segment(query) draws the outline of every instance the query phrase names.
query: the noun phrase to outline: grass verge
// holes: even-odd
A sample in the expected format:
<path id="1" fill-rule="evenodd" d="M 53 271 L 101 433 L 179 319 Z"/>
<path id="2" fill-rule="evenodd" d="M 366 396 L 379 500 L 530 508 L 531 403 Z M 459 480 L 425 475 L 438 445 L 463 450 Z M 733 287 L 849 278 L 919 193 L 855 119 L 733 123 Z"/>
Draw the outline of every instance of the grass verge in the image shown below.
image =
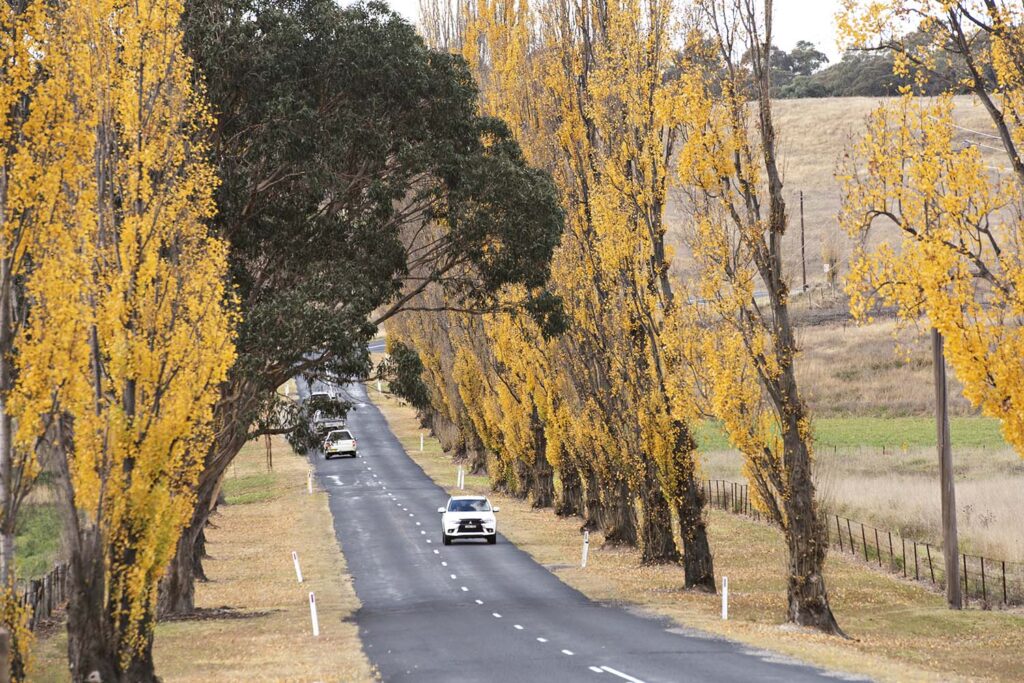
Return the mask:
<path id="1" fill-rule="evenodd" d="M 681 591 L 682 568 L 674 566 L 641 567 L 637 550 L 601 548 L 600 536 L 592 539 L 588 568 L 578 569 L 580 542 L 579 520 L 558 518 L 549 510 L 533 510 L 528 503 L 490 492 L 486 476 L 467 476 L 467 492 L 486 493 L 502 506 L 502 534 L 573 587 L 597 601 L 638 607 L 673 619 L 684 627 L 691 627 L 787 655 L 834 670 L 861 673 L 881 681 L 1019 681 L 1024 670 L 1020 655 L 1024 648 L 1024 617 L 1019 613 L 968 610 L 956 613 L 945 609 L 942 596 L 927 589 L 867 568 L 863 563 L 835 553 L 829 557 L 826 573 L 833 609 L 851 641 L 821 635 L 785 624 L 785 557 L 783 540 L 777 529 L 714 510 L 710 514 L 709 531 L 718 577 L 730 577 L 730 621 L 720 620 L 720 597 Z M 412 409 L 389 397 L 370 392 L 410 455 L 440 486 L 454 490 L 455 468 L 434 438 L 426 438 L 424 452 L 419 452 L 420 427 Z"/>
<path id="2" fill-rule="evenodd" d="M 935 447 L 935 417 L 860 417 L 825 417 L 813 419 L 813 425 L 816 449 L 821 450 L 856 448 L 888 449 L 894 451 L 920 447 Z M 956 448 L 1006 449 L 1007 445 L 1002 437 L 998 420 L 986 417 L 953 416 L 951 420 L 951 443 Z M 717 424 L 705 421 L 695 431 L 701 449 L 705 451 L 721 451 L 730 449 L 728 438 Z"/>
<path id="3" fill-rule="evenodd" d="M 267 473 L 264 444 L 247 445 L 231 467 L 224 485 L 226 502 L 208 530 L 208 550 L 212 556 L 204 564 L 210 582 L 197 584 L 197 618 L 158 624 L 154 649 L 157 673 L 166 681 L 244 681 L 261 680 L 370 682 L 375 676 L 361 646 L 353 616 L 359 605 L 334 534 L 325 492 L 306 493 L 307 460 L 294 454 L 283 439 L 274 439 L 274 471 Z M 66 666 L 66 637 L 62 629 L 36 644 L 34 681 L 68 681 Z M 309 592 L 315 592 L 321 636 L 313 638 L 308 603 Z M 293 550 L 298 552 L 305 583 L 298 585 L 290 555 Z"/>

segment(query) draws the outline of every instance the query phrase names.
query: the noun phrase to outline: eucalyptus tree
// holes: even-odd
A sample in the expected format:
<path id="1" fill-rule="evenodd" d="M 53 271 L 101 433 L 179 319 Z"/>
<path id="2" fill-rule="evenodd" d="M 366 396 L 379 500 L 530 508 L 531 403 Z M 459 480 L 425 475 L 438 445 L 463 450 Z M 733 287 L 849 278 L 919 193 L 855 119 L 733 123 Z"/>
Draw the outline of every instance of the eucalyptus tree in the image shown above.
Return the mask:
<path id="1" fill-rule="evenodd" d="M 215 227 L 230 245 L 230 278 L 241 309 L 236 361 L 216 407 L 216 442 L 206 455 L 197 490 L 197 507 L 162 586 L 162 613 L 191 610 L 195 577 L 201 574 L 202 532 L 214 504 L 223 472 L 247 440 L 260 433 L 293 431 L 302 418 L 302 410 L 266 410 L 281 400 L 275 390 L 297 374 L 345 382 L 371 373 L 367 344 L 381 323 L 416 303 L 431 283 L 444 288 L 452 304 L 469 311 L 486 310 L 504 284 L 519 283 L 528 291 L 526 304 L 539 313 L 551 309 L 551 298 L 540 295 L 552 253 L 563 222 L 553 186 L 546 175 L 528 167 L 502 121 L 477 114 L 477 87 L 461 59 L 427 49 L 413 27 L 378 2 L 342 7 L 330 0 L 192 0 L 186 16 L 187 46 L 203 79 L 217 122 L 210 142 L 220 179 Z M 276 426 L 255 419 L 270 412 L 291 416 Z"/>

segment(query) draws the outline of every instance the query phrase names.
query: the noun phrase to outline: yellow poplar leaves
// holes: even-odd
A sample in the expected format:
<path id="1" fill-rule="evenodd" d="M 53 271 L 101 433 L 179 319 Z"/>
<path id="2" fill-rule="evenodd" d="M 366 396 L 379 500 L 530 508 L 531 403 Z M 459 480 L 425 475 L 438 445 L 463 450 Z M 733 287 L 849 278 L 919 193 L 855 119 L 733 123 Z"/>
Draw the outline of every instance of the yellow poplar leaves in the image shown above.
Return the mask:
<path id="1" fill-rule="evenodd" d="M 213 405 L 234 357 L 233 316 L 226 290 L 227 244 L 209 234 L 205 223 L 214 213 L 215 174 L 207 161 L 201 131 L 211 123 L 201 96 L 192 85 L 192 64 L 182 50 L 180 20 L 183 2 L 172 0 L 92 0 L 66 4 L 62 12 L 59 33 L 48 46 L 54 120 L 75 144 L 61 166 L 62 182 L 53 234 L 36 255 L 27 286 L 33 305 L 19 360 L 22 370 L 14 397 L 22 426 L 18 438 L 26 448 L 43 435 L 66 452 L 74 498 L 85 529 L 94 528 L 102 538 L 109 615 L 123 667 L 140 651 L 151 636 L 157 582 L 193 509 L 193 489 L 210 441 Z"/>

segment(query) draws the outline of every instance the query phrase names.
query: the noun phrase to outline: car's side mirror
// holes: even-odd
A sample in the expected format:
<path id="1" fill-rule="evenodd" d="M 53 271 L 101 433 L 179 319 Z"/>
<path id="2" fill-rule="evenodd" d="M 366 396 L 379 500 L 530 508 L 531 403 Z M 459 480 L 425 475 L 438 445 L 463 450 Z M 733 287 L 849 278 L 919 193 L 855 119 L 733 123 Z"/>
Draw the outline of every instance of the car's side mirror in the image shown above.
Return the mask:
<path id="1" fill-rule="evenodd" d="M 445 508 L 443 507 L 438 507 L 437 510 L 438 513 L 443 513 L 445 512 Z"/>
<path id="2" fill-rule="evenodd" d="M 493 512 L 500 512 L 500 507 L 496 506 L 494 507 L 493 508 Z"/>

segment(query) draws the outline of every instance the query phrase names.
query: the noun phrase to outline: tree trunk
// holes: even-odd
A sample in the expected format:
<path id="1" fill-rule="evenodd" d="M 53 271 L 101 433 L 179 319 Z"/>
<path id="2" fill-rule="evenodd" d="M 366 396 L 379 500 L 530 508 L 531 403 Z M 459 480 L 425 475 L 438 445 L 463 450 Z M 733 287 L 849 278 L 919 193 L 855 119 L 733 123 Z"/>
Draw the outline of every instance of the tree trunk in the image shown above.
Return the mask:
<path id="1" fill-rule="evenodd" d="M 574 464 L 568 461 L 567 457 L 563 451 L 560 461 L 559 476 L 561 487 L 561 494 L 555 510 L 557 516 L 574 516 L 583 515 L 584 505 L 582 484 L 579 473 Z"/>
<path id="2" fill-rule="evenodd" d="M 195 582 L 197 577 L 206 578 L 200 561 L 205 555 L 205 537 L 204 530 L 217 499 L 224 473 L 230 463 L 247 441 L 247 428 L 235 426 L 234 430 L 229 426 L 221 433 L 222 439 L 212 445 L 206 460 L 207 466 L 202 475 L 197 489 L 196 502 L 190 524 L 184 529 L 178 541 L 176 552 L 160 582 L 158 594 L 158 618 L 187 614 L 194 610 Z"/>
<path id="3" fill-rule="evenodd" d="M 532 417 L 532 426 L 534 449 L 534 458 L 531 481 L 532 508 L 547 508 L 553 506 L 555 497 L 554 484 L 554 470 L 546 455 L 547 443 L 543 425 L 535 406 Z"/>
<path id="4" fill-rule="evenodd" d="M 789 619 L 797 624 L 816 628 L 829 633 L 843 634 L 830 608 L 822 569 L 827 551 L 826 531 L 814 503 L 814 488 L 810 476 L 809 459 L 805 444 L 784 437 L 787 452 L 793 449 L 792 464 L 789 469 L 790 485 L 789 495 L 786 502 L 787 520 L 786 534 L 789 553 L 789 572 L 787 590 Z"/>
<path id="5" fill-rule="evenodd" d="M 673 534 L 671 518 L 671 509 L 653 470 L 654 464 L 648 464 L 643 489 L 641 493 L 642 511 L 640 530 L 641 562 L 645 564 L 661 564 L 678 562 L 680 558 Z"/>
<path id="6" fill-rule="evenodd" d="M 103 617 L 105 612 L 103 561 L 103 555 L 99 546 L 98 532 L 93 528 L 74 544 L 82 551 L 73 553 L 69 562 L 69 599 L 67 608 L 68 658 L 71 680 L 77 683 L 82 682 L 91 677 L 104 682 L 120 680 L 117 664 L 117 647 L 112 638 L 109 625 Z"/>
<path id="7" fill-rule="evenodd" d="M 677 509 L 683 546 L 684 588 L 716 593 L 716 585 L 713 567 L 713 559 L 708 540 L 705 518 L 703 512 L 705 503 L 703 489 L 691 479 L 688 484 L 684 484 L 681 499 Z"/>
<path id="8" fill-rule="evenodd" d="M 608 545 L 620 545 L 636 546 L 638 542 L 638 536 L 636 510 L 633 500 L 632 494 L 626 481 L 622 479 L 613 486 L 602 499 L 604 543 Z"/>
<path id="9" fill-rule="evenodd" d="M 716 593 L 716 585 L 713 566 L 713 559 L 707 535 L 704 490 L 698 477 L 695 463 L 696 453 L 696 444 L 688 425 L 680 422 L 676 422 L 677 441 L 676 452 L 687 455 L 678 460 L 683 465 L 677 477 L 677 489 L 675 493 L 676 509 L 680 524 L 680 533 L 683 546 L 684 588 Z"/>
<path id="10" fill-rule="evenodd" d="M 11 355 L 12 351 L 12 324 L 10 307 L 11 261 L 8 257 L 0 260 L 0 583 L 4 588 L 12 582 L 15 525 L 14 520 L 15 512 L 13 484 L 13 423 L 8 411 L 8 396 L 12 383 Z"/>
<path id="11" fill-rule="evenodd" d="M 197 525 L 195 512 L 192 523 L 183 532 L 176 549 L 176 554 L 167 568 L 159 586 L 158 597 L 158 618 L 187 614 L 194 611 L 195 583 L 197 566 L 201 569 L 201 563 L 196 554 L 197 529 L 203 528 Z"/>
<path id="12" fill-rule="evenodd" d="M 120 654 L 119 634 L 110 620 L 113 607 L 107 605 L 105 592 L 104 557 L 101 536 L 96 528 L 82 530 L 80 539 L 72 544 L 77 552 L 72 552 L 69 564 L 70 570 L 68 579 L 70 586 L 67 610 L 68 658 L 71 680 L 75 683 L 100 680 L 104 683 L 155 683 L 159 681 L 155 673 L 152 651 L 152 631 L 140 648 L 134 651 L 124 667 Z"/>
<path id="13" fill-rule="evenodd" d="M 520 458 L 515 458 L 512 464 L 512 469 L 514 476 L 514 483 L 512 495 L 518 499 L 524 500 L 529 496 L 532 476 L 532 469 L 531 465 Z"/>
<path id="14" fill-rule="evenodd" d="M 586 465 L 586 485 L 584 490 L 585 504 L 585 520 L 582 528 L 586 530 L 594 531 L 603 527 L 602 521 L 604 516 L 604 512 L 600 494 L 600 487 L 596 473 L 592 467 Z"/>

